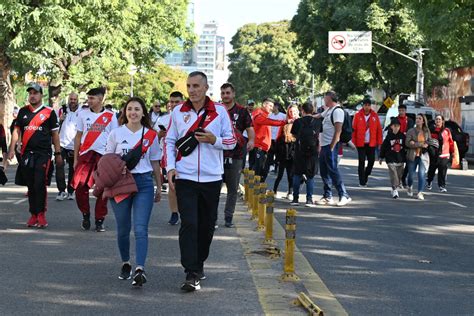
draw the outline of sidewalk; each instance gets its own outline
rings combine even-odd
[[[130,281],[122,281],[117,278],[121,265],[115,237],[115,221],[110,208],[106,223],[106,233],[80,230],[81,216],[74,201],[55,201],[56,191],[54,184],[48,192],[48,214],[49,228],[42,230],[26,228],[24,224],[28,216],[25,192],[27,188],[15,186],[11,183],[15,167],[11,166],[8,171],[9,183],[4,187],[0,187],[0,250],[4,278],[0,284],[0,315],[24,315],[29,314],[42,315],[75,314],[120,315],[131,314],[154,315],[222,315],[226,314],[257,315],[263,314],[256,289],[238,237],[236,229],[219,228],[216,232],[205,269],[208,279],[203,281],[201,290],[194,293],[182,293],[179,287],[185,276],[179,261],[178,232],[179,226],[168,226],[169,212],[166,193],[161,203],[155,205],[150,224],[149,238],[149,251],[146,269],[148,281],[141,289],[133,289]],[[132,239],[132,261],[134,252],[134,243]],[[221,203],[226,202],[223,194]]]

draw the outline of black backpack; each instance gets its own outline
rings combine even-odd
[[[312,155],[317,152],[318,144],[318,134],[315,130],[315,125],[316,119],[312,118],[311,119],[308,124],[306,120],[301,119],[301,126],[298,132],[297,138],[298,150],[307,155]]]
[[[337,108],[341,108],[344,112],[344,120],[342,125],[342,129],[340,137],[340,142],[344,143],[348,143],[352,138],[352,134],[353,130],[352,126],[352,122],[349,114],[348,111],[341,106],[336,106],[332,112],[331,113],[331,122],[334,127],[334,121],[333,116],[334,112]]]

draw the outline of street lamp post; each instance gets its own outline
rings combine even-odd
[[[131,65],[129,69],[129,73],[131,77],[130,86],[130,96],[132,97],[134,96],[133,92],[134,76],[135,75],[137,71],[137,67],[133,65]]]

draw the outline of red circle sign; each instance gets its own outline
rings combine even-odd
[[[331,40],[331,46],[336,50],[341,50],[345,47],[347,42],[345,38],[344,37],[340,35],[335,35]]]

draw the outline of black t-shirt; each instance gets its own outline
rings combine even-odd
[[[307,125],[311,124],[311,120],[312,122],[314,131],[317,136],[321,131],[322,125],[322,121],[323,120],[314,118],[311,116],[305,116],[303,117],[298,119],[294,122],[291,130],[291,134],[293,134],[298,140],[298,136],[301,126],[302,128],[303,120],[306,125]]]
[[[242,106],[236,103],[228,112],[232,123],[233,124],[235,137],[237,138],[238,142],[236,146],[233,150],[228,150],[224,151],[224,157],[229,157],[235,159],[243,159],[244,150],[244,146],[246,146],[245,140],[243,137],[243,132],[248,128],[253,126],[253,124],[251,116],[247,109]]]
[[[52,138],[52,131],[59,129],[59,124],[57,116],[53,109],[43,105],[35,110],[30,106],[26,106],[20,109],[15,123],[15,127],[19,128],[21,134],[22,150],[23,153],[30,151],[37,153],[51,154]]]

